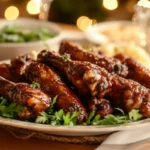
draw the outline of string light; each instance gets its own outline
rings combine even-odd
[[[9,6],[11,7],[8,7],[5,11],[4,15],[7,20],[16,20],[18,18],[19,14],[19,9],[18,8],[14,6]]]
[[[111,10],[116,10],[114,9],[118,8],[118,1],[116,0],[103,0],[103,5],[106,9]]]
[[[89,18],[85,16],[82,16],[77,19],[77,23],[76,23],[78,28],[83,31],[86,31],[92,24],[92,20]]]
[[[39,14],[40,12],[40,0],[31,0],[27,3],[27,7],[26,8],[29,14]]]
[[[137,4],[138,6],[142,6],[145,7],[150,8],[150,1],[148,0],[140,0]]]

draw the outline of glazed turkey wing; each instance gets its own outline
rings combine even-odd
[[[40,88],[46,93],[51,96],[54,97],[57,95],[56,106],[57,110],[62,109],[66,112],[76,112],[74,111],[80,112],[80,114],[78,118],[78,122],[79,124],[86,120],[87,119],[87,115],[86,110],[83,106],[78,98],[67,86],[55,72],[47,66],[38,62],[34,62],[27,67],[26,72],[26,79],[30,82],[34,81],[39,83],[40,84]]]
[[[39,61],[54,67],[57,69],[60,69],[60,72],[65,74],[69,81],[71,81],[76,88],[81,92],[83,96],[89,94],[90,92],[92,96],[96,96],[101,97],[107,93],[108,93],[111,87],[111,75],[103,68],[98,67],[97,65],[92,64],[88,62],[79,61],[75,61],[67,60],[67,61],[57,54],[56,53],[44,50],[38,54],[38,61]]]
[[[24,55],[22,56],[18,56],[15,58],[11,60],[11,66],[12,74],[15,78],[17,82],[18,80],[19,82],[21,81],[25,81],[25,71],[26,67],[32,63],[33,62],[35,61],[29,56],[31,55]]]
[[[72,60],[87,61],[97,65],[104,68],[109,72],[111,73],[115,73],[119,75],[119,76],[123,76],[123,77],[127,76],[128,72],[128,70],[126,66],[122,64],[121,63],[119,60],[113,58],[109,58],[105,56],[101,55],[95,55],[94,53],[90,52],[87,51],[89,50],[84,50],[84,49],[78,46],[72,44],[69,42],[65,41],[61,43],[59,51],[60,54],[66,54],[64,53],[70,54]]]
[[[38,60],[58,68],[61,68],[61,71],[65,71],[64,72],[70,81],[74,84],[76,88],[80,89],[80,91],[87,89],[91,92],[91,95],[98,98],[102,98],[105,95],[110,97],[110,102],[117,107],[121,108],[128,112],[133,109],[139,109],[140,111],[143,115],[143,117],[149,117],[150,115],[150,92],[147,88],[132,80],[127,79],[108,73],[105,69],[93,64],[87,62],[81,61],[83,62],[77,61],[65,60],[61,57],[55,53],[47,51],[42,51],[38,56]]]
[[[123,78],[118,76],[114,76],[112,80],[112,89],[108,95],[112,98],[113,104],[117,107],[121,108],[127,112],[131,111],[133,109],[140,109],[138,110],[142,113],[143,117],[149,117],[150,115],[150,90],[140,84],[139,83],[132,80]]]
[[[30,85],[29,85],[25,83],[17,83],[17,84],[5,79],[4,78],[0,76],[0,96],[1,96],[12,102],[17,103],[25,107],[25,109],[23,113],[19,114],[19,117],[22,118],[27,118],[39,116],[40,112],[47,110],[50,105],[52,101],[51,98],[42,92],[40,90],[31,88]]]
[[[0,76],[5,77],[3,78],[7,79],[11,81],[15,81],[15,79],[12,74],[11,70],[11,66],[8,64],[3,64],[5,63],[1,64],[0,65]]]
[[[101,118],[102,116],[102,118],[109,114],[112,114],[113,110],[113,109],[110,103],[107,99],[94,97],[91,97],[88,102],[88,107],[87,107],[89,112],[95,112],[95,113],[100,115]]]
[[[145,67],[140,64],[135,60],[132,58],[123,56],[122,54],[118,54],[120,55],[116,55],[115,57],[121,60],[123,64],[124,64],[128,67],[129,73],[128,71],[128,76],[126,78],[134,80],[138,82],[144,86],[148,88],[150,88],[150,70],[149,70]]]

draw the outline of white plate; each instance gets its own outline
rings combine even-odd
[[[147,128],[145,127],[150,126],[150,118],[148,119],[143,120],[136,122],[125,125],[111,126],[55,126],[44,124],[40,124],[28,122],[11,119],[0,117],[0,124],[3,125],[13,126],[14,127],[26,129],[34,131],[38,131],[44,133],[56,135],[74,136],[81,136],[94,135],[98,135],[115,132],[116,131],[127,130],[131,130],[136,128],[137,129],[142,127],[143,128]]]
[[[139,30],[137,26],[134,22],[130,21],[108,21],[106,22],[98,23],[92,26],[89,30],[90,31],[85,32],[85,35],[87,39],[91,42],[98,44],[104,44],[112,42],[130,42],[132,40],[138,40],[137,37]],[[109,34],[104,34],[107,33]]]
[[[61,29],[54,23],[46,21],[40,21],[36,19],[22,18],[20,18],[14,21],[9,21],[4,19],[0,19],[0,29],[7,25],[16,25],[26,29],[30,29],[31,30],[36,29],[45,28],[51,31],[52,31],[57,34],[55,37],[47,39],[48,40],[42,41],[43,40],[30,42],[12,43],[0,43],[0,60],[9,59],[14,57],[18,55],[23,55],[30,52],[34,50],[38,51],[44,49],[48,48],[47,47],[47,45],[50,49],[54,47],[54,45],[58,45],[61,40],[62,40],[62,36]]]
[[[49,134],[57,135],[74,136],[81,136],[94,135],[98,135],[110,133],[123,130],[131,130],[137,128],[145,128],[148,126],[150,126],[150,118],[127,124],[123,125],[111,125],[107,126],[102,125],[90,126],[80,126],[82,125],[74,126],[54,126],[46,124],[41,124],[29,122],[12,119],[1,117],[0,118],[0,123],[1,125],[5,125],[19,128],[26,129],[34,131],[36,131]],[[0,61],[0,63],[9,63],[10,61],[11,60],[6,60],[4,61]]]

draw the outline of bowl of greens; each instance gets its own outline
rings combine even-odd
[[[37,19],[24,19],[23,18],[13,21],[9,21],[1,19],[0,22],[0,60],[13,58],[14,56],[19,55],[23,55],[27,53],[29,53],[34,50],[38,51],[43,49],[47,48],[51,49],[60,42],[62,36],[61,35],[60,28],[54,23],[36,20]]]

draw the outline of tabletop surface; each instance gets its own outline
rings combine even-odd
[[[93,150],[99,145],[82,144],[70,144],[57,142],[53,142],[46,140],[41,140],[34,138],[30,138],[25,140],[21,139],[19,139],[15,137],[8,131],[0,127],[0,150],[51,150],[49,149],[56,150],[88,150]]]
[[[93,150],[99,145],[93,144],[94,145],[86,144],[70,144],[66,143],[54,142],[43,140],[38,139],[34,138],[30,138],[25,140],[19,139],[13,136],[10,132],[5,129],[1,127],[0,128],[0,150],[31,150],[29,149],[36,150],[51,150],[49,149],[56,150],[89,150]],[[75,26],[71,25],[62,24],[58,24],[62,29],[67,30],[71,30],[78,31],[78,30]]]

